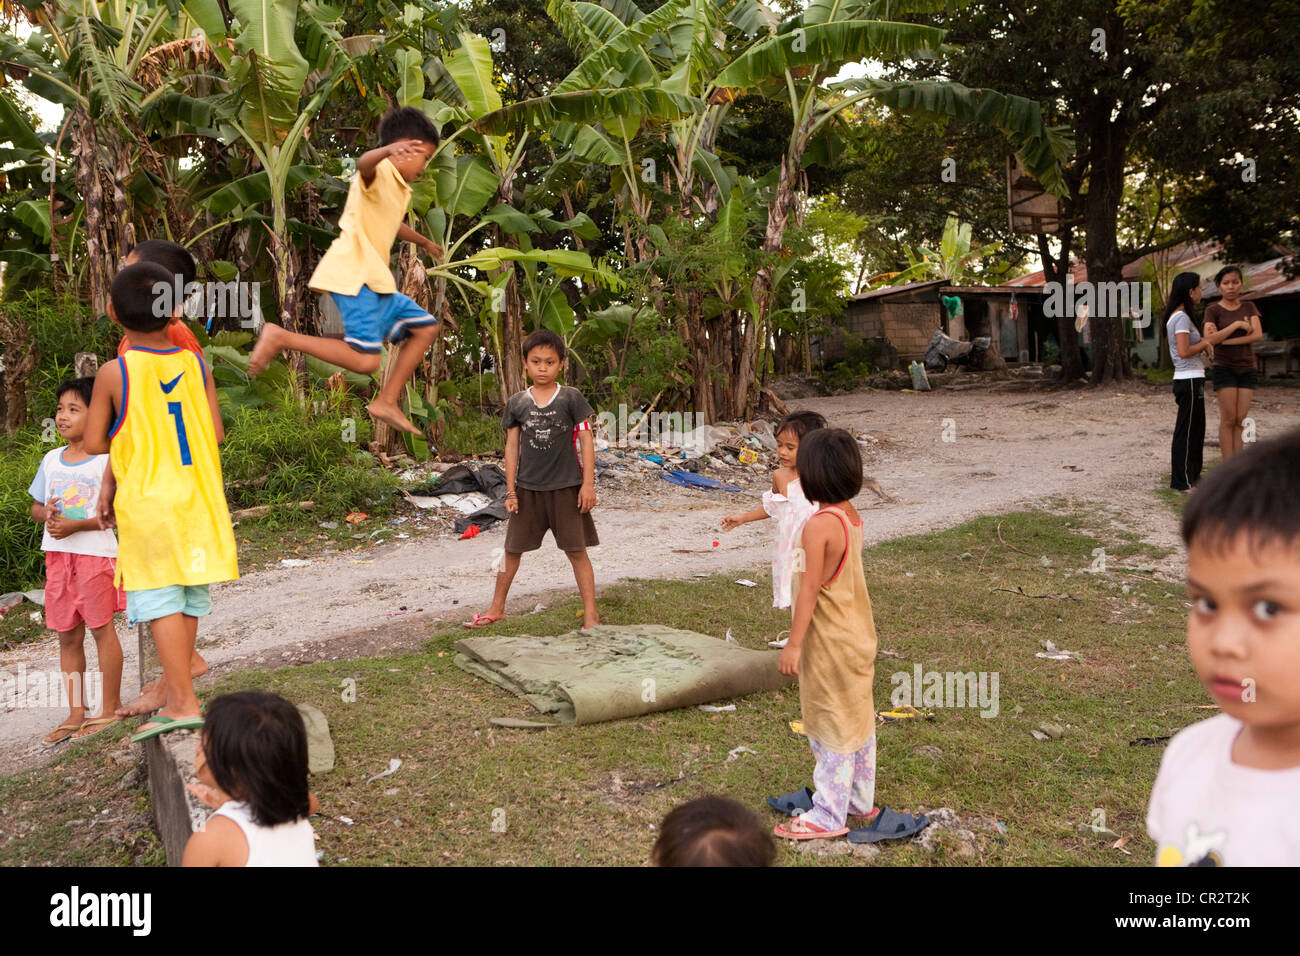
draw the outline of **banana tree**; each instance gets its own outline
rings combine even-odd
[[[872,277],[872,281],[883,281],[889,285],[900,285],[932,278],[959,280],[976,278],[974,266],[980,261],[995,254],[1001,249],[1003,243],[972,244],[972,224],[960,222],[955,215],[946,218],[943,235],[938,250],[921,247],[908,251],[909,267],[901,271]]]
[[[1060,131],[1045,128],[1038,103],[986,90],[973,90],[955,83],[881,83],[867,79],[823,86],[844,64],[870,58],[934,55],[942,50],[944,31],[926,26],[874,19],[884,5],[876,0],[815,0],[785,31],[748,49],[715,78],[712,98],[730,97],[755,87],[765,95],[787,99],[793,112],[793,127],[768,206],[768,219],[763,249],[770,259],[759,268],[752,286],[757,310],[744,327],[742,346],[732,380],[732,404],[739,410],[752,405],[758,342],[766,335],[766,318],[771,309],[784,229],[802,207],[801,181],[805,155],[815,137],[827,135],[846,109],[871,96],[900,111],[925,115],[939,114],[986,123],[1009,135],[1022,162],[1048,190],[1064,189],[1060,165],[1070,145]],[[929,0],[888,3],[889,13],[901,14],[929,8]]]

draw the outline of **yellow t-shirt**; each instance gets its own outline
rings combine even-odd
[[[334,292],[355,296],[364,284],[376,293],[392,293],[398,291],[388,263],[399,227],[403,224],[412,189],[387,157],[377,164],[372,182],[366,187],[359,172],[353,175],[344,209],[339,221],[340,232],[318,264],[309,281],[309,288],[318,292]]]
[[[196,585],[238,579],[236,547],[225,494],[215,430],[205,389],[207,371],[196,354],[178,347],[163,351],[132,347],[118,359],[123,373],[122,407],[110,431],[110,457],[117,485],[114,502],[119,542],[115,584],[132,592],[176,585]]]

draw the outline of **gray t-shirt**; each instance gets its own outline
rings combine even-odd
[[[576,388],[561,385],[548,403],[540,406],[534,401],[531,387],[510,397],[501,422],[506,429],[518,426],[520,430],[519,459],[516,481],[517,487],[534,491],[548,491],[582,485],[583,474],[577,451],[577,426],[593,416],[593,409]]]
[[[1180,357],[1178,350],[1177,336],[1180,332],[1189,334],[1189,344],[1194,345],[1200,342],[1201,336],[1188,314],[1180,309],[1171,316],[1167,323],[1167,337],[1172,360],[1175,371],[1174,378],[1178,380],[1196,378],[1204,378],[1205,369],[1201,353],[1185,358]]]

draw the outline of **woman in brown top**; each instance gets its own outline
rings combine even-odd
[[[802,721],[815,757],[813,809],[774,829],[776,836],[798,840],[834,838],[848,833],[847,816],[869,817],[873,808],[876,760],[875,714],[872,697],[876,636],[862,562],[862,520],[849,501],[862,489],[862,461],[856,441],[844,429],[819,429],[809,432],[800,443],[796,464],[805,493],[811,500],[826,503],[806,522],[794,565],[794,618],[788,642],[780,657],[779,668],[783,674],[799,676]]]
[[[1263,337],[1260,312],[1253,302],[1241,302],[1242,274],[1237,266],[1226,266],[1217,273],[1215,281],[1223,299],[1206,309],[1203,322],[1206,339],[1219,332],[1235,328],[1234,334],[1214,347],[1212,376],[1220,418],[1219,432],[1221,455],[1225,461],[1243,448],[1242,428],[1257,384],[1256,360],[1252,343]]]

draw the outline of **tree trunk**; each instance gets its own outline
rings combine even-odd
[[[34,339],[27,327],[17,318],[0,312],[0,344],[6,357],[3,374],[0,378],[3,384],[4,434],[13,435],[27,424],[28,404],[27,384],[38,363]]]
[[[104,198],[99,169],[99,145],[95,125],[88,112],[82,107],[77,107],[72,129],[73,153],[76,158],[75,184],[84,201],[86,243],[87,277],[92,308],[95,317],[107,314],[109,288],[117,264],[104,215]],[[69,273],[73,271],[69,263]]]
[[[1123,265],[1117,241],[1117,217],[1121,201],[1124,176],[1124,158],[1129,138],[1124,125],[1110,121],[1109,104],[1099,109],[1093,122],[1088,124],[1091,159],[1088,191],[1084,198],[1084,215],[1087,240],[1086,257],[1088,280],[1095,291],[1102,282],[1121,282]],[[1093,363],[1092,384],[1100,385],[1128,378],[1131,372],[1121,316],[1095,317],[1088,319],[1092,326]]]
[[[1056,317],[1061,367],[1061,382],[1075,382],[1084,375],[1081,350],[1077,332],[1074,327],[1074,317],[1063,309],[1062,314]],[[1070,269],[1069,265],[1073,236],[1071,227],[1065,226],[1060,234],[1062,244],[1059,258],[1052,257],[1045,236],[1041,234],[1037,236],[1040,254],[1044,264],[1045,281],[1059,283],[1063,288]],[[1018,321],[1028,322],[1027,305],[1026,312]]]

